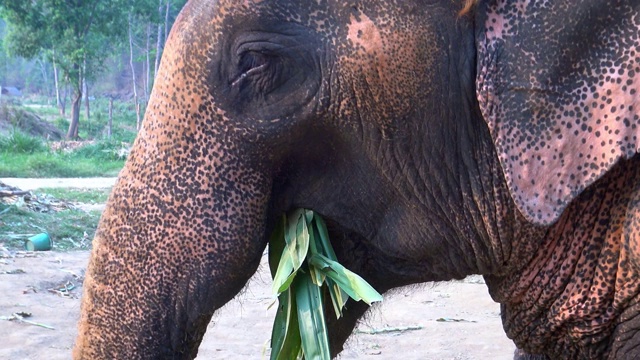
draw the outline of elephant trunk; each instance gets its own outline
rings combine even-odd
[[[265,246],[264,226],[271,186],[269,178],[244,161],[241,152],[226,144],[220,129],[209,128],[210,137],[195,137],[183,111],[180,117],[171,115],[158,97],[150,106],[142,129],[109,200],[97,231],[85,281],[79,335],[74,352],[74,359],[128,359],[193,358],[213,313],[239,292],[256,269]],[[231,132],[225,132],[226,138],[232,137]]]

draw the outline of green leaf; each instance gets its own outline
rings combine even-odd
[[[275,294],[279,294],[287,288],[291,283],[297,272],[293,271],[294,267],[290,252],[285,249],[282,253],[280,259],[277,269],[276,273],[273,280],[272,290]]]
[[[343,295],[344,293],[340,287],[330,278],[326,278],[325,282],[332,301],[332,305],[335,313],[338,319],[343,316],[342,308],[343,308],[346,302],[346,298]],[[316,266],[310,266],[311,268],[316,269]]]
[[[317,238],[318,240],[318,253],[319,253],[334,261],[337,261],[337,258],[332,246],[329,238],[327,229],[326,224],[323,219],[318,215],[316,213],[313,219],[314,221],[314,227],[318,234]]]
[[[290,273],[290,274],[274,292],[275,294],[279,294],[286,290],[290,287],[298,272],[299,271],[294,271]],[[286,273],[286,270],[285,272],[282,273]]]
[[[320,287],[324,284],[326,277],[323,272],[320,271],[314,267],[310,266],[309,269],[309,274],[312,281],[316,286]]]
[[[272,278],[275,278],[276,274],[276,271],[279,266],[281,257],[285,247],[284,234],[284,230],[286,218],[283,216],[276,226],[271,235],[269,241],[269,265]]]
[[[298,209],[291,214],[293,215],[288,218],[288,224],[296,224],[284,227],[288,230],[285,234],[285,240],[287,243],[287,250],[291,255],[294,270],[299,269],[306,257],[309,246],[309,238],[304,217],[304,210]]]
[[[330,360],[331,358],[322,300],[320,288],[313,283],[310,277],[304,276],[296,279],[294,283],[293,289],[295,289],[300,334],[303,352],[305,360]]]
[[[298,270],[306,258],[309,247],[309,233],[306,224],[304,210],[300,209],[293,212],[291,216],[283,220],[284,237],[286,244],[282,252],[274,279],[272,290],[277,295],[289,287],[295,277]]]
[[[296,270],[301,266],[305,259],[307,255],[309,247],[309,233],[308,229],[305,215],[304,210],[300,209],[300,210],[294,212],[294,217],[296,225],[295,228],[295,246],[291,246],[291,251],[294,252],[294,266]]]
[[[314,217],[314,211],[310,210],[304,210],[304,214],[306,219],[306,221],[308,225],[311,224],[312,221]]]
[[[297,308],[294,293],[292,289],[288,289],[280,294],[278,298],[279,303],[272,331],[271,346],[271,360],[296,360],[301,350],[301,343],[298,319]]]
[[[310,251],[311,255],[316,254],[324,255],[333,260],[335,260],[336,256],[328,237],[328,234],[325,223],[319,215],[315,214],[311,220],[310,232]],[[344,292],[337,286],[333,280],[327,279],[323,272],[317,270],[315,266],[310,266],[310,270],[315,284],[319,286],[324,282],[326,285],[332,301],[332,305],[337,318],[342,317],[342,309],[347,299],[343,296]]]
[[[309,227],[309,251],[310,255],[318,253],[318,246],[316,236],[317,231],[313,228]],[[310,266],[309,270],[311,278],[315,285],[322,286],[325,281],[325,275],[320,271],[319,271],[314,267]],[[308,224],[311,222],[312,217],[306,216],[306,220]]]
[[[330,278],[344,291],[352,298],[357,301],[361,300],[370,305],[373,302],[382,301],[382,296],[362,278],[356,274],[350,271],[340,264],[322,255],[314,254],[309,260],[309,265],[316,267],[326,274],[326,276]]]
[[[323,297],[328,290],[337,319],[342,316],[342,311],[348,295],[357,301],[362,300],[369,304],[382,300],[382,296],[363,279],[339,264],[329,239],[326,225],[320,216],[309,210],[298,209],[282,220],[270,238],[269,262],[274,280],[274,291],[279,294],[278,298],[279,306],[274,325],[271,343],[272,347],[271,360],[293,360],[302,357],[306,360],[321,360],[330,359],[328,336],[325,320]],[[326,285],[327,291],[322,287]]]

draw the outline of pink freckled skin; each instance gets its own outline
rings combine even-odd
[[[640,142],[640,36],[640,4],[636,1],[506,0],[482,1],[462,15],[466,0],[365,0],[354,2],[339,0],[190,0],[179,16],[170,35],[141,130],[101,218],[86,276],[74,359],[193,359],[213,314],[240,291],[258,267],[274,223],[286,212],[299,207],[311,208],[325,218],[339,260],[382,292],[408,285],[483,275],[493,299],[499,302],[505,331],[518,347],[516,359],[640,359]],[[327,319],[332,355],[336,356],[368,306],[349,301],[346,317]]]

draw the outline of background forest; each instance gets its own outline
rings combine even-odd
[[[135,117],[135,127],[139,128],[159,64],[166,38],[176,17],[186,0],[85,0],[73,1],[39,0],[28,1],[0,0],[0,84],[6,96],[8,87],[17,89],[21,92],[11,100],[23,103],[42,103],[56,108],[59,115],[54,121],[59,128],[64,128],[65,139],[91,138],[95,136],[89,129],[93,115],[97,115],[99,121],[112,116],[114,101],[116,109],[129,109]],[[18,110],[12,109],[7,110],[5,105],[4,114]],[[92,108],[96,106],[97,114],[92,114]]]

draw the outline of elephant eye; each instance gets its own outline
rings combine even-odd
[[[238,85],[249,77],[257,75],[268,67],[269,61],[268,56],[264,54],[254,51],[250,51],[243,54],[240,58],[238,66],[239,70],[238,75],[232,80],[231,85],[233,86]]]
[[[267,95],[282,84],[285,77],[286,67],[282,58],[276,55],[268,53],[255,51],[247,51],[240,56],[237,68],[237,72],[231,81],[231,87],[236,89],[240,94],[244,94],[250,98],[263,97]]]
[[[306,106],[317,93],[320,83],[320,66],[319,57],[323,52],[317,36],[313,30],[297,24],[279,22],[259,24],[269,27],[270,31],[255,30],[251,31],[239,31],[228,38],[214,54],[207,77],[209,90],[220,107],[224,108],[228,113],[265,119],[280,118],[294,112],[302,106]]]

